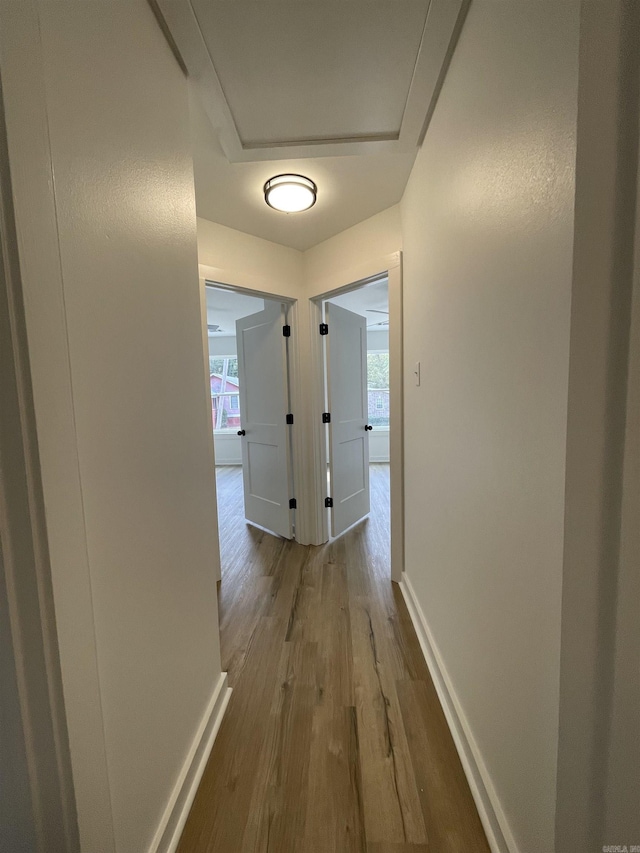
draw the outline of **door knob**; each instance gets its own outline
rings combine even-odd
[[[237,432],[238,437],[239,436],[245,436],[246,433],[244,429],[242,429]]]
[[[364,429],[367,431],[370,431],[374,428],[370,425],[365,425]]]

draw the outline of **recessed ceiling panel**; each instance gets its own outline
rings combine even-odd
[[[326,2],[319,0],[288,2],[230,2],[226,0],[192,0],[192,6],[243,147],[354,139],[398,139],[423,33],[430,0],[394,0],[390,2]]]

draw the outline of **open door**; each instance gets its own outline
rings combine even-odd
[[[329,426],[329,457],[332,536],[337,536],[370,512],[369,475],[369,441],[367,377],[367,355],[366,318],[333,304],[327,303],[326,308],[329,332],[326,338],[327,356],[327,384],[330,419]]]
[[[245,518],[286,538],[292,538],[291,511],[289,507],[290,459],[288,426],[286,420],[288,409],[288,390],[286,340],[282,332],[286,321],[283,305],[269,302],[264,310],[236,321],[241,425]]]

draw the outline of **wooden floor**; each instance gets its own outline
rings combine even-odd
[[[488,853],[488,846],[469,789],[399,589],[389,581],[389,474],[387,465],[371,467],[372,515],[338,539],[318,548],[285,541],[247,524],[243,519],[241,471],[235,468],[217,469],[222,567],[220,617],[223,669],[227,669],[233,693],[179,845],[179,853],[349,853],[353,851],[384,853]]]

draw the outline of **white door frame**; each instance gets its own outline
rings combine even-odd
[[[35,851],[55,850],[73,853],[81,850],[54,604],[50,561],[25,314],[21,262],[9,162],[3,94],[0,85],[0,338],[2,342],[0,362],[0,659],[3,670],[3,689],[0,698],[0,755],[8,766],[2,769],[13,796],[0,804],[0,842]]]
[[[316,522],[321,541],[328,541],[330,533],[327,513],[324,504],[327,463],[325,427],[321,422],[324,409],[324,363],[322,339],[318,328],[322,320],[322,304],[324,300],[358,289],[383,277],[388,277],[389,299],[390,411],[390,519],[391,541],[391,581],[400,582],[404,566],[404,460],[403,437],[404,420],[403,399],[402,252],[397,252],[385,258],[370,262],[357,270],[347,271],[317,284],[321,291],[310,299],[311,341],[311,401],[313,424],[314,471],[317,497]],[[322,289],[324,283],[328,289]]]
[[[267,299],[283,303],[287,306],[287,318],[292,330],[288,352],[289,392],[294,417],[304,409],[300,396],[301,382],[299,347],[297,343],[299,324],[299,313],[298,302],[295,298],[266,290],[259,290],[248,283],[234,283],[239,277],[219,269],[201,267],[200,283],[201,287],[203,355],[207,369],[207,393],[210,394],[208,371],[209,360],[206,305],[205,295],[207,286],[231,291],[253,297]],[[302,417],[299,415],[291,431],[291,447],[293,474],[293,497],[297,498],[299,503],[304,490],[302,478],[304,452],[301,440]],[[304,516],[296,509],[295,524],[295,540],[304,542]],[[213,440],[213,422],[211,432],[215,467],[215,448]]]

